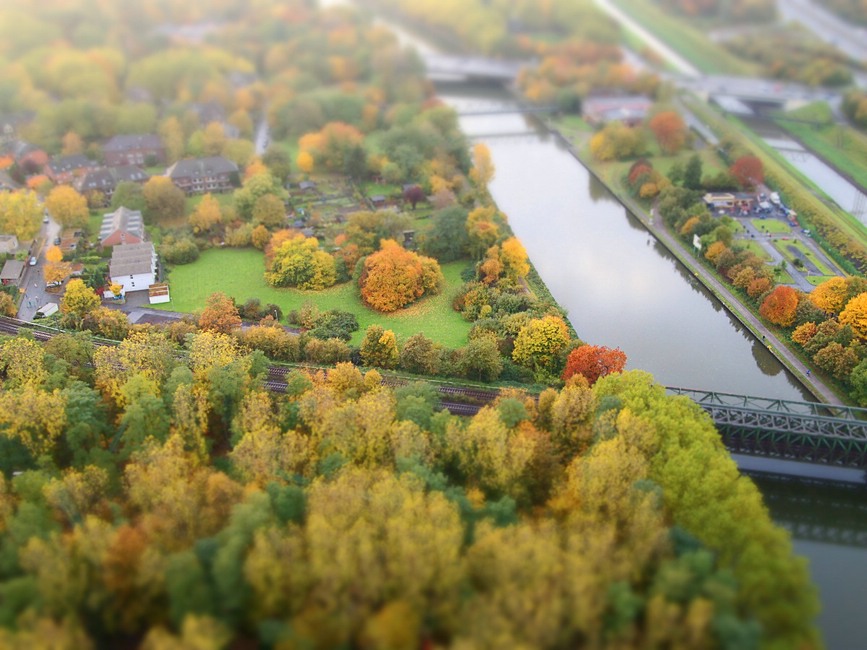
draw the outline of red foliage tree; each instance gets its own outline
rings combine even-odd
[[[758,157],[751,155],[746,155],[737,159],[730,167],[730,173],[738,182],[744,188],[750,188],[764,181],[763,163]]]
[[[760,315],[771,323],[782,326],[790,326],[794,321],[799,300],[798,293],[791,287],[781,285],[776,287],[768,295],[762,303],[759,310]]]
[[[618,348],[613,349],[603,346],[583,345],[570,352],[562,377],[565,381],[577,374],[584,376],[591,386],[600,378],[612,373],[622,372],[627,362],[627,355]]]
[[[660,147],[664,153],[675,153],[685,144],[688,132],[685,122],[677,112],[671,111],[664,111],[655,115],[649,122],[649,126],[657,140]]]
[[[413,185],[406,188],[403,193],[404,200],[411,204],[412,209],[415,210],[417,204],[425,199],[425,194],[422,188],[417,185]]]

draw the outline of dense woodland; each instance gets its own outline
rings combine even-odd
[[[62,334],[43,346],[25,337],[9,339],[1,346],[0,438],[3,479],[0,500],[0,636],[6,647],[59,647],[221,648],[245,639],[276,647],[557,647],[818,648],[811,620],[817,605],[803,561],[793,557],[788,535],[772,524],[753,482],[740,476],[707,416],[686,398],[670,398],[641,371],[601,378],[591,389],[583,376],[533,399],[520,392],[507,393],[470,420],[436,411],[435,391],[423,384],[385,389],[377,372],[342,363],[326,374],[290,373],[285,395],[263,391],[264,359],[228,335],[211,330],[191,333],[180,347],[157,330],[141,329],[116,346],[94,347],[85,336]]]

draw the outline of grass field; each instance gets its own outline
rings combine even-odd
[[[785,240],[780,239],[772,241],[774,248],[780,252],[787,261],[794,263],[797,256],[791,252],[790,247],[794,247],[799,251],[819,270],[822,275],[829,276],[834,276],[834,270],[831,269],[818,259],[812,251],[804,245],[804,243],[798,240]]]
[[[769,261],[772,259],[770,254],[767,251],[758,241],[742,239],[735,240],[737,246],[750,251],[759,258],[763,260]]]
[[[799,139],[809,148],[836,167],[852,177],[861,187],[867,187],[867,136],[851,127],[835,123],[830,106],[824,102],[816,102],[781,116],[776,120],[779,125]],[[795,122],[784,118],[786,117],[803,120],[809,120],[816,123]]]
[[[754,227],[761,231],[777,234],[787,234],[791,232],[791,226],[779,219],[771,218],[754,218],[750,220]]]
[[[615,4],[635,20],[704,73],[715,74],[729,74],[749,76],[756,75],[758,70],[757,66],[741,60],[710,39],[701,31],[665,13],[657,6],[646,0],[613,0]]]
[[[275,303],[286,313],[308,302],[316,304],[321,310],[338,309],[356,314],[361,329],[353,337],[352,344],[359,344],[367,325],[378,324],[394,331],[398,338],[403,340],[420,331],[433,340],[448,347],[459,347],[465,344],[471,324],[465,321],[451,307],[452,300],[462,284],[460,273],[467,263],[459,262],[442,265],[446,286],[441,294],[421,301],[395,314],[385,315],[369,309],[361,303],[357,288],[350,282],[321,292],[273,288],[265,283],[262,252],[252,249],[212,249],[204,252],[196,263],[174,267],[169,276],[172,302],[157,307],[163,309],[182,312],[194,312],[202,309],[208,296],[220,290],[241,303],[251,298],[258,298],[262,304]]]

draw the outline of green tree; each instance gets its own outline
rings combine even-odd
[[[186,198],[183,192],[167,176],[152,176],[144,185],[142,190],[146,208],[145,214],[151,221],[162,222],[171,221],[184,216],[186,208]]]

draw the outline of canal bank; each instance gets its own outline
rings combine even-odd
[[[766,326],[753,314],[742,306],[738,298],[729,290],[727,286],[712,275],[686,251],[678,239],[670,234],[661,219],[657,220],[650,215],[630,197],[623,194],[606,182],[604,178],[571,142],[568,138],[552,125],[545,124],[546,128],[557,137],[583,167],[610,191],[627,210],[642,223],[649,233],[685,266],[724,306],[729,313],[746,327],[756,339],[765,344],[771,354],[777,358],[798,380],[808,391],[820,401],[830,404],[843,405],[843,401],[825,384],[809,374],[809,368]]]

